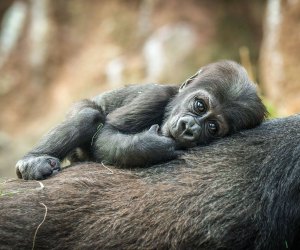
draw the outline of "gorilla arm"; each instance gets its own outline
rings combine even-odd
[[[165,108],[169,101],[177,92],[177,88],[169,86],[156,85],[155,87],[142,93],[126,105],[124,105],[107,115],[107,119],[105,124],[92,147],[93,158],[97,161],[102,161],[105,163],[114,164],[121,167],[146,166],[176,158],[175,145],[175,141],[171,138],[159,135],[158,131],[159,127],[162,123],[165,112]]]
[[[47,133],[36,146],[21,159],[16,163],[16,172],[19,178],[28,179],[42,179],[46,178],[52,174],[54,170],[60,170],[60,161],[66,157],[68,153],[78,147],[84,146],[84,145],[89,143],[95,133],[96,133],[99,122],[104,123],[105,119],[103,112],[94,102],[87,100],[83,100],[75,105],[71,110],[65,120]]]
[[[154,84],[132,86],[105,93],[90,100],[84,100],[78,103],[70,110],[69,114],[64,121],[53,129],[42,138],[38,145],[17,162],[16,167],[16,171],[19,178],[28,179],[42,179],[46,178],[52,174],[54,170],[60,170],[60,161],[65,158],[68,154],[78,147],[88,151],[90,154],[95,155],[97,160],[107,160],[115,162],[126,152],[133,154],[137,153],[136,157],[137,163],[143,162],[147,163],[150,156],[143,156],[147,155],[146,151],[140,150],[139,147],[146,144],[150,151],[156,145],[163,145],[169,148],[170,140],[162,138],[153,132],[142,132],[149,128],[154,124],[161,124],[163,118],[165,106],[169,101],[177,92],[178,88],[173,86],[166,86]],[[97,135],[99,124],[106,124],[106,114],[109,119],[108,124],[113,125],[114,130],[108,125],[102,128],[102,134],[98,141],[96,138],[97,145],[93,143],[95,135]],[[110,150],[108,156],[101,155],[111,149],[117,149],[116,145],[120,147],[113,158]],[[170,157],[170,153],[163,157],[150,162],[155,162]],[[135,148],[134,151],[127,149],[126,146]],[[116,137],[119,132],[125,135]],[[157,146],[155,153],[162,146]],[[122,165],[128,165],[128,160]],[[138,135],[135,136],[129,136],[134,133]],[[111,148],[106,147],[108,142]],[[145,160],[137,160],[141,158]]]
[[[120,167],[142,167],[176,158],[175,143],[173,139],[159,135],[158,133],[159,125],[152,125],[150,129],[146,131],[135,134],[127,134],[121,133],[108,124],[104,126],[103,131],[99,135],[95,143],[94,150],[93,148],[94,158],[98,161],[102,161],[103,163],[116,165]]]

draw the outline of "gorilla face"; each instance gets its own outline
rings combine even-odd
[[[201,144],[206,144],[215,139],[240,130],[257,126],[264,118],[266,111],[260,99],[257,94],[256,87],[249,79],[245,69],[240,65],[233,62],[225,61],[211,64],[202,68],[193,76],[183,83],[180,88],[179,93],[169,104],[166,109],[166,113],[162,129],[162,135],[171,137],[175,140],[179,147],[191,147]]]
[[[198,144],[205,144],[216,138],[224,137],[229,132],[229,127],[225,118],[222,113],[222,107],[215,97],[204,90],[199,90],[186,95],[182,101],[177,103],[172,110],[171,114],[164,124],[162,130],[164,135],[172,137],[181,147],[192,147]]]

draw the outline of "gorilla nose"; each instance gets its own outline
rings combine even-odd
[[[188,117],[187,116],[180,118],[180,120],[178,121],[178,125],[177,129],[179,136],[182,140],[189,141],[196,141],[199,137],[201,129],[201,128],[197,122],[196,122],[194,117],[190,116]]]

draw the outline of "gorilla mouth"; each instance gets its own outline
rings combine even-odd
[[[197,141],[195,138],[194,134],[187,128],[179,123],[180,118],[178,118],[176,122],[172,123],[169,130],[169,137],[170,137],[175,140],[175,141],[179,147],[188,148],[193,147],[197,145]]]

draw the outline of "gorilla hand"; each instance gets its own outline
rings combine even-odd
[[[37,180],[44,179],[51,175],[56,171],[60,171],[60,164],[59,159],[47,155],[39,156],[35,156],[31,155],[25,157],[17,162],[16,167],[16,172],[18,177],[27,180],[33,180],[31,179]]]

